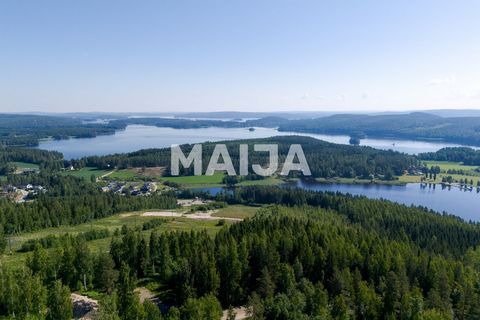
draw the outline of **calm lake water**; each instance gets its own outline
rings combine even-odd
[[[173,144],[198,143],[208,141],[214,141],[253,138],[262,138],[280,135],[290,135],[294,134],[308,136],[335,143],[348,144],[349,136],[320,135],[316,134],[301,134],[290,132],[279,132],[275,129],[265,128],[256,128],[255,132],[244,128],[221,128],[181,129],[163,128],[148,126],[132,125],[123,130],[117,132],[113,135],[101,136],[85,139],[75,139],[55,141],[51,140],[41,142],[40,148],[62,152],[67,159],[84,157],[84,156],[131,152],[139,149],[169,147]],[[405,186],[367,185],[321,184],[311,184],[304,182],[299,182],[296,186],[311,190],[326,191],[336,191],[358,195],[364,195],[371,198],[382,198],[408,205],[414,204],[424,206],[439,212],[445,211],[463,217],[461,218],[480,221],[480,195],[475,191],[462,191],[457,188],[449,190],[443,190],[440,186],[423,188],[420,184],[409,184]],[[382,149],[391,149],[412,154],[434,151],[447,146],[459,146],[454,144],[435,142],[429,142],[383,139],[363,139],[360,144]],[[210,191],[214,193],[220,191],[220,188],[211,188]]]
[[[480,221],[480,193],[475,189],[471,191],[460,190],[459,188],[444,189],[439,185],[423,186],[418,183],[413,183],[402,186],[376,185],[374,184],[343,184],[313,183],[302,181],[285,184],[289,187],[297,187],[309,190],[318,191],[325,191],[347,193],[354,195],[360,195],[375,199],[384,199],[407,205],[423,206],[440,213],[445,212],[456,215],[466,220]],[[224,190],[223,188],[215,187],[213,188],[200,188],[195,190],[210,192],[213,195]]]
[[[184,129],[161,128],[152,126],[130,125],[124,130],[118,131],[113,135],[98,136],[93,138],[62,140],[53,140],[41,141],[39,148],[58,151],[63,153],[66,159],[79,158],[86,156],[131,152],[147,148],[154,148],[169,147],[173,144],[198,143],[208,141],[215,141],[254,138],[263,138],[281,135],[300,135],[313,137],[325,141],[342,144],[348,144],[350,137],[346,136],[311,134],[288,132],[279,132],[275,129],[269,128],[258,128],[254,131],[250,131],[246,128],[218,128]],[[459,145],[439,142],[426,142],[406,140],[378,139],[361,139],[361,145],[369,146],[380,149],[390,149],[411,154],[436,151],[443,147]]]

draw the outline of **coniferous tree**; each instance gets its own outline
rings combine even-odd
[[[68,287],[63,285],[61,281],[57,279],[49,290],[48,303],[48,308],[47,319],[52,320],[68,320],[72,319],[73,315],[72,304],[70,296],[70,291]]]

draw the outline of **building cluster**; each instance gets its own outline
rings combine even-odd
[[[100,189],[104,192],[111,192],[119,194],[127,195],[128,194],[134,196],[149,195],[156,192],[157,188],[156,184],[152,182],[146,182],[142,184],[123,183],[123,182],[112,181],[105,186]]]
[[[40,185],[34,185],[30,184],[13,186],[13,185],[8,184],[3,186],[0,193],[1,197],[7,198],[18,203],[24,202],[35,197],[36,196],[47,192],[47,189]]]
[[[423,166],[411,166],[403,173],[413,176],[420,176],[425,175],[425,167]]]

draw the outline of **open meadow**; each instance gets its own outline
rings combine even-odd
[[[208,234],[213,236],[224,224],[230,224],[236,222],[228,219],[244,219],[252,216],[260,208],[240,205],[231,205],[216,211],[211,214],[212,219],[197,219],[189,218],[187,213],[185,216],[175,216],[171,217],[165,216],[164,217],[144,215],[145,211],[128,212],[116,215],[82,224],[43,229],[35,232],[25,233],[9,237],[8,242],[8,247],[1,260],[2,264],[5,266],[17,267],[22,265],[30,253],[16,252],[24,243],[29,240],[44,238],[51,235],[60,236],[67,234],[74,235],[94,230],[98,231],[108,229],[112,235],[116,229],[120,229],[124,226],[141,229],[144,223],[155,220],[164,220],[165,222],[154,228],[159,232],[202,230],[206,230]],[[111,237],[94,240],[88,242],[90,248],[95,251],[108,251],[111,239]],[[184,208],[180,208],[175,210],[170,210],[174,215],[189,211]],[[142,232],[147,235],[153,230],[149,229]],[[226,218],[223,224],[217,222],[223,218]],[[167,210],[158,210],[164,212]],[[147,210],[150,212],[155,210]]]

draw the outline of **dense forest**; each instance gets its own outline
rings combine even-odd
[[[37,243],[25,266],[15,271],[1,269],[0,277],[0,314],[33,319],[71,319],[70,291],[83,288],[100,290],[106,294],[101,303],[101,319],[169,319],[219,319],[224,308],[245,305],[252,319],[477,319],[480,315],[480,256],[476,248],[480,240],[480,229],[478,225],[466,223],[456,218],[435,214],[419,208],[411,208],[379,200],[369,200],[364,198],[266,187],[251,187],[220,196],[231,202],[276,203],[260,210],[255,217],[225,227],[213,238],[205,232],[173,232],[159,233],[154,229],[148,233],[126,228],[116,232],[112,239],[109,253],[91,252],[83,236],[67,237],[53,250],[47,250]],[[164,312],[148,301],[142,304],[134,290],[137,280],[148,279],[160,285],[160,295]]]
[[[249,144],[249,163],[266,164],[268,153],[253,152],[252,144],[277,144],[280,164],[284,161],[291,144],[301,144],[313,176],[326,178],[337,177],[353,178],[360,177],[369,179],[371,175],[381,175],[387,180],[392,179],[396,175],[402,175],[409,167],[419,164],[415,157],[391,151],[378,150],[374,148],[333,144],[308,137],[296,136],[285,136],[262,139],[229,141],[221,142],[226,144],[237,172],[239,167],[239,144]],[[170,148],[150,149],[124,154],[88,157],[70,162],[76,167],[88,166],[102,168],[120,167],[118,168],[165,166],[170,173]],[[202,163],[205,171],[216,143],[202,143],[203,158]],[[193,166],[186,170],[182,170],[180,174],[189,175],[193,174]],[[190,152],[192,145],[185,145],[181,148],[186,155]]]
[[[167,127],[179,129],[190,128],[220,127],[227,128],[257,126],[274,127],[287,120],[279,117],[268,117],[258,120],[250,120],[246,122],[213,120],[200,120],[160,118],[129,118],[119,115],[102,115],[107,118],[112,117],[114,118],[104,122],[97,122],[92,120],[93,115],[84,119],[80,117],[76,117],[65,114],[52,116],[36,115],[0,114],[0,145],[9,146],[24,146],[28,147],[37,146],[40,139],[52,138],[57,140],[73,138],[91,138],[101,135],[113,134],[118,130],[124,129],[129,125],[147,125],[161,127]]]
[[[106,124],[87,123],[80,119],[70,117],[65,115],[56,116],[21,115],[11,114],[0,114],[0,144],[7,146],[37,146],[39,139],[51,138],[56,139],[69,139],[70,137],[79,138],[90,138],[98,135],[111,134],[122,127],[115,127],[114,125]]]
[[[25,265],[11,270],[0,265],[0,317],[24,319],[72,319],[71,292],[80,290],[102,292],[100,319],[174,320],[219,319],[224,309],[245,306],[252,319],[343,319],[404,319],[409,320],[480,319],[480,225],[445,213],[440,214],[421,207],[409,207],[386,201],[333,193],[312,192],[293,188],[256,186],[238,188],[216,195],[206,208],[236,204],[264,206],[254,217],[234,224],[225,224],[215,236],[204,231],[186,232],[157,230],[166,220],[160,219],[129,229],[87,231],[76,235],[48,236],[25,242],[19,250],[28,256]],[[149,119],[121,119],[102,124],[91,124],[79,119],[27,116],[12,117],[7,129],[0,133],[0,171],[6,178],[4,184],[21,185],[31,184],[43,186],[48,192],[36,194],[31,202],[19,203],[0,198],[0,254],[4,253],[10,236],[51,227],[80,224],[127,211],[177,208],[177,194],[172,191],[137,197],[100,191],[97,184],[90,180],[62,174],[60,169],[72,165],[76,167],[119,168],[163,166],[169,171],[170,149],[152,149],[123,154],[67,160],[59,153],[19,147],[15,145],[34,145],[39,138],[52,137],[59,139],[110,133],[129,124],[138,123],[176,128],[217,125],[215,120]],[[375,178],[389,180],[420,164],[421,160],[453,161],[471,165],[480,165],[480,152],[469,148],[446,148],[434,153],[421,154],[417,157],[365,147],[333,144],[306,137],[287,136],[262,139],[225,141],[235,168],[239,168],[239,144],[249,144],[249,163],[267,164],[266,153],[253,152],[253,144],[278,144],[280,164],[284,161],[291,144],[301,144],[314,177]],[[436,134],[430,126],[440,123],[436,116],[415,115],[358,118],[355,132],[329,131],[361,137],[369,127],[380,135],[390,135],[395,131],[434,139]],[[271,117],[246,123],[236,122],[239,127],[262,123],[290,130],[286,125],[306,125],[305,130],[330,130],[313,120],[289,120]],[[135,290],[139,283],[148,283],[158,289],[161,308],[148,300],[142,304]],[[40,165],[40,171],[13,175],[11,162],[26,162]],[[110,251],[98,252],[89,248],[87,241],[110,238]],[[215,144],[203,143],[203,170],[207,166]],[[338,128],[352,120],[351,116],[334,116]],[[452,139],[462,139],[462,134],[473,128],[469,121]],[[419,119],[405,130],[403,120]],[[193,168],[181,170],[182,175],[191,175]],[[182,150],[187,154],[193,145],[183,145]],[[386,118],[395,125],[381,125]]]
[[[67,139],[71,137],[82,138],[94,137],[98,135],[113,134],[117,130],[125,129],[129,125],[146,125],[179,129],[216,127],[225,128],[238,128],[261,127],[278,128],[282,131],[335,134],[389,138],[424,140],[439,140],[480,146],[480,117],[443,117],[428,113],[416,112],[408,114],[381,115],[339,114],[326,117],[308,118],[308,114],[298,115],[296,120],[273,114],[262,118],[243,121],[227,120],[229,121],[197,119],[138,117],[129,118],[121,115],[110,115],[114,119],[104,122],[86,121],[81,118],[65,115],[50,116],[2,114],[0,118],[0,144],[12,146],[37,146],[39,139],[49,138],[60,139]]]
[[[32,203],[14,203],[7,199],[0,199],[0,239],[2,234],[12,234],[65,225],[79,224],[122,212],[153,208],[158,209],[176,208],[176,200],[173,194],[157,194],[143,197],[125,196],[112,193],[101,192],[96,185],[84,179],[43,172],[39,174],[19,175],[9,176],[9,182],[16,185],[29,183],[44,186],[49,192],[38,195]]]
[[[48,151],[30,148],[8,147],[0,146],[0,175],[6,175],[13,172],[13,167],[9,162],[23,162],[36,164],[40,165],[40,169],[55,170],[60,170],[63,166],[63,156],[61,153],[53,151]]]
[[[475,150],[471,148],[463,147],[450,147],[446,148],[442,148],[436,152],[422,153],[418,155],[419,159],[424,160],[442,161],[461,162],[465,165],[469,165],[480,166],[480,150]]]
[[[360,115],[342,114],[312,119],[292,120],[279,125],[279,131],[288,131],[333,134],[343,134],[347,135],[356,134],[362,134],[372,137],[423,140],[439,140],[480,146],[480,117],[456,117],[450,118],[437,116],[432,114],[416,112],[417,113],[388,115]]]

